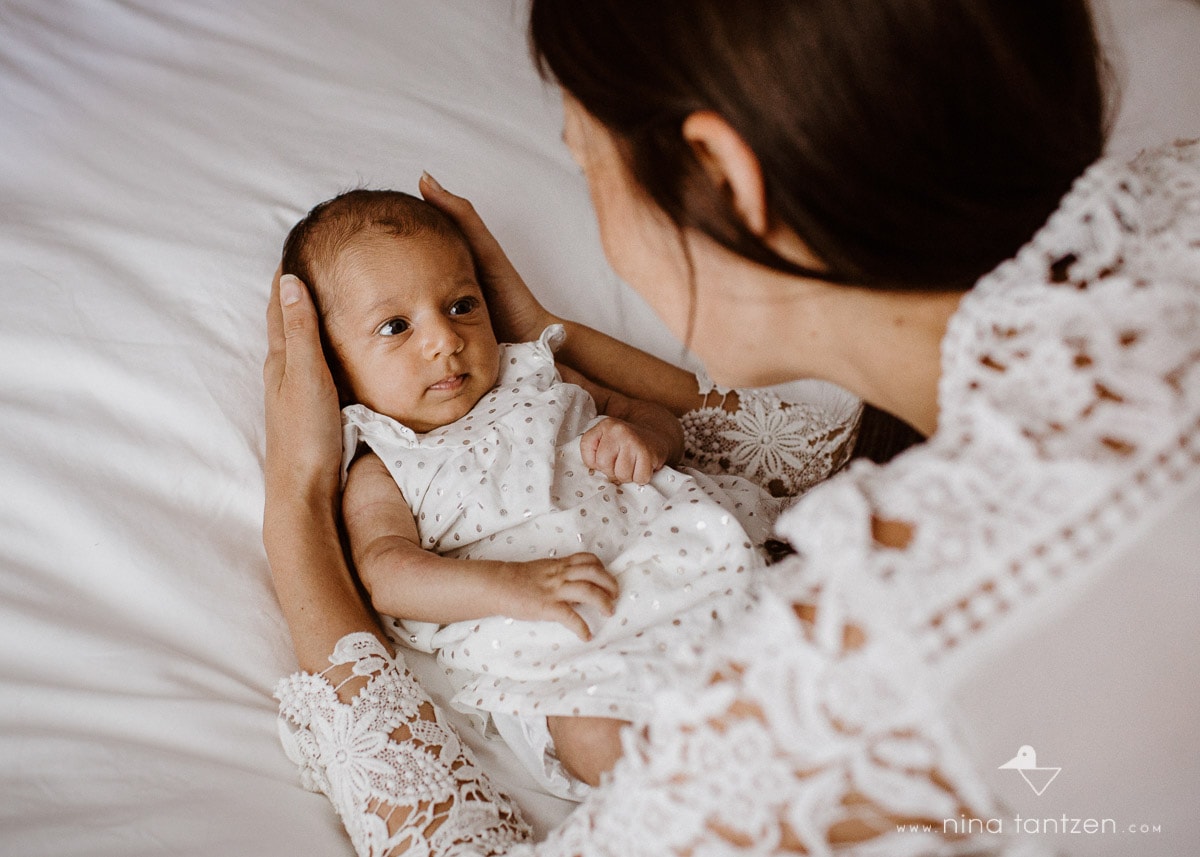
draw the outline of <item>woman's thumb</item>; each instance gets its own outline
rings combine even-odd
[[[319,329],[315,307],[308,291],[303,282],[293,275],[284,275],[280,280],[279,294],[283,320],[283,331],[290,362],[296,359],[309,360],[316,360],[321,353]]]
[[[299,302],[303,297],[304,287],[300,280],[293,275],[290,274],[280,277],[280,300],[282,305],[286,307],[292,306]]]

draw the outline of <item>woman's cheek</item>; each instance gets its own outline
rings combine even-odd
[[[619,246],[624,251],[613,265],[615,272],[640,295],[676,338],[681,341],[687,336],[688,310],[691,300],[684,273],[671,264],[671,247],[664,245],[648,246],[641,235],[633,234]]]
[[[677,338],[683,339],[686,334],[688,309],[691,298],[687,278],[687,266],[674,229],[666,229],[652,217],[630,205],[622,205],[609,200],[597,200],[596,205],[602,247],[613,270],[643,298]]]

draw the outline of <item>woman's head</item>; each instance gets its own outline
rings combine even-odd
[[[961,290],[1017,250],[1047,218],[1074,179],[1102,152],[1105,127],[1099,56],[1086,0],[656,0],[532,0],[530,42],[537,64],[608,134],[628,180],[675,228],[700,232],[744,259],[784,272],[871,287],[905,290]],[[779,252],[778,242],[768,241],[707,156],[684,131],[689,117],[711,113],[727,124],[757,160],[768,227],[795,233],[808,253]]]
[[[320,313],[323,344],[344,405],[355,401],[396,419],[416,431],[425,432],[463,417],[497,381],[500,354],[468,245],[454,223],[419,198],[396,191],[354,190],[318,205],[292,229],[284,244],[282,270],[308,283]]]

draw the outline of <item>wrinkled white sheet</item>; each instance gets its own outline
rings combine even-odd
[[[0,853],[18,855],[350,854],[350,847],[324,798],[304,793],[277,743],[272,685],[295,666],[261,549],[261,375],[264,303],[281,241],[292,222],[315,202],[359,184],[413,190],[422,168],[473,199],[546,304],[677,361],[682,351],[603,263],[583,182],[560,142],[558,96],[538,81],[524,52],[524,0],[306,0],[155,2],[0,0]],[[1171,135],[1200,135],[1200,9],[1190,0],[1114,0],[1110,30],[1120,46],[1126,103],[1113,148],[1124,152]],[[525,806],[543,828],[563,812],[563,805],[535,793],[506,760],[495,758]]]

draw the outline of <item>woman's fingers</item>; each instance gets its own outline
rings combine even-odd
[[[320,340],[319,326],[316,308],[305,285],[296,276],[286,275],[279,280],[279,303],[282,311],[284,342],[288,367],[294,366],[304,371],[328,373]]]
[[[321,346],[316,309],[304,284],[293,275],[281,275],[281,269],[276,269],[267,309],[268,353],[264,371],[278,386],[289,366],[299,370],[300,365],[310,370],[317,368],[317,363],[327,371]]]
[[[558,321],[536,299],[510,261],[500,245],[468,200],[447,191],[426,172],[418,182],[423,198],[454,221],[466,237],[477,266],[494,327],[500,340],[516,342],[535,339],[549,325]]]
[[[280,276],[277,270],[267,311],[268,353],[264,367],[265,402],[267,437],[267,485],[335,491],[341,450],[341,429],[337,393],[322,350],[316,308],[304,284],[292,275]]]
[[[264,381],[268,389],[277,387],[284,369],[285,355],[283,327],[283,316],[279,298],[279,290],[282,265],[275,272],[272,283],[271,290],[266,312],[268,343],[268,352],[264,367]]]
[[[427,171],[419,179],[419,187],[423,198],[454,220],[467,238],[477,261],[486,272],[488,277],[510,277],[521,279],[498,242],[484,223],[469,200],[446,191]]]

